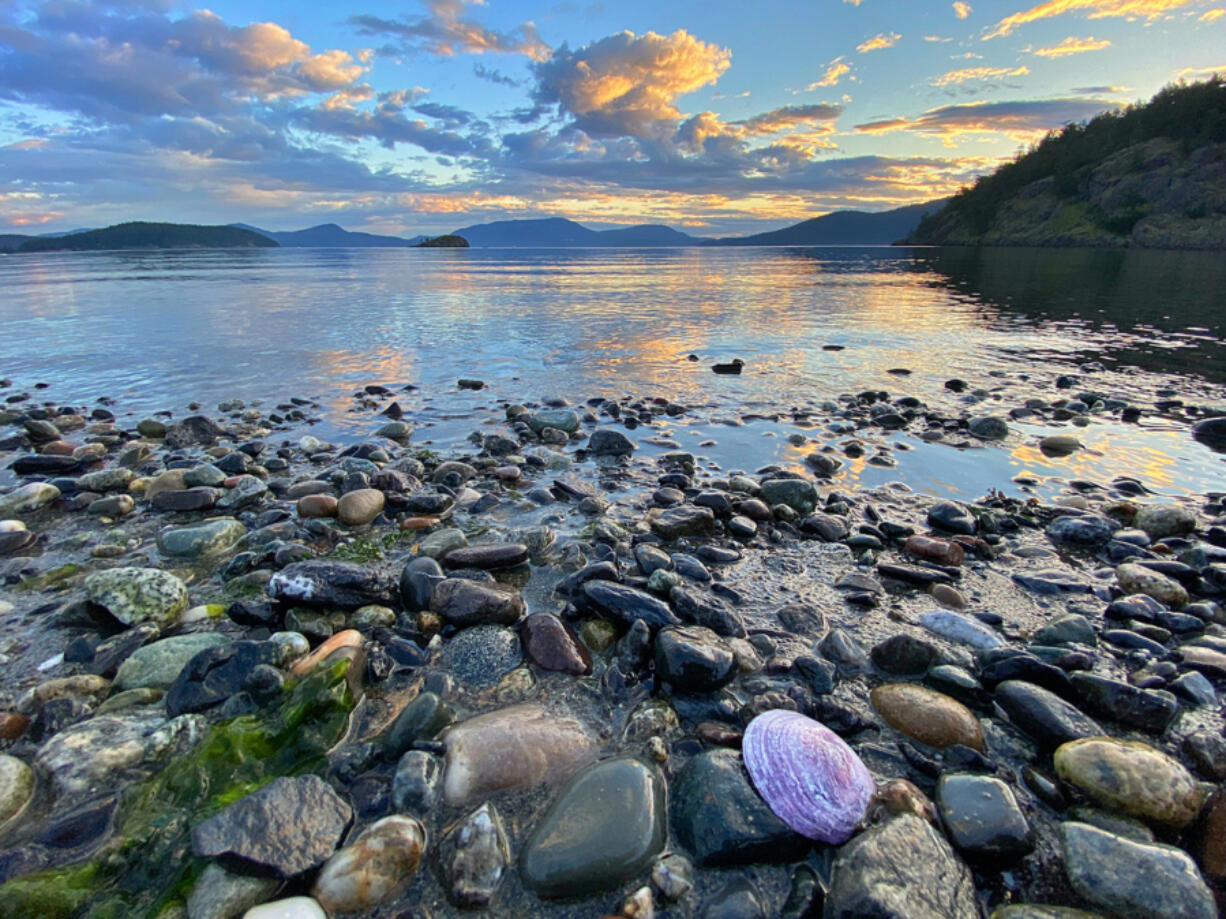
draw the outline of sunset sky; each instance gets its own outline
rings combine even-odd
[[[47,232],[140,219],[195,223],[244,222],[279,231],[333,221],[351,229],[410,235],[510,217],[566,216],[593,226],[663,222],[703,236],[756,232],[839,209],[879,210],[947,195],[1053,127],[1149,96],[1168,82],[1226,72],[1226,4],[1221,0],[976,0],[950,3],[873,0],[621,0],[589,3],[494,0],[353,0],[349,4],[222,0],[205,5],[171,0],[0,0],[0,232]]]

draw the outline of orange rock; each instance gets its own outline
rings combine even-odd
[[[885,721],[897,730],[927,745],[940,748],[960,743],[981,752],[986,749],[980,724],[972,712],[953,698],[917,684],[895,683],[876,687],[870,694],[871,705]]]
[[[41,449],[42,454],[68,456],[73,455],[76,448],[75,444],[60,440],[45,444]]]
[[[294,676],[302,676],[307,674],[334,652],[342,648],[361,648],[363,641],[361,633],[352,629],[347,629],[333,635],[312,652],[295,663],[290,670]]]
[[[427,529],[435,525],[439,522],[438,518],[426,516],[415,516],[402,519],[400,523],[400,529],[407,531],[418,531]]]
[[[306,495],[298,501],[297,510],[299,518],[327,518],[336,517],[338,513],[338,501],[334,496],[323,494]]]
[[[1226,879],[1226,790],[1220,788],[1211,798],[1205,813],[1201,865],[1207,876],[1219,879]]]
[[[29,717],[13,712],[0,712],[0,740],[13,740],[22,735],[29,723]]]
[[[964,557],[964,551],[962,546],[947,540],[917,535],[913,535],[904,542],[904,550],[913,556],[946,565],[957,566],[962,564]]]

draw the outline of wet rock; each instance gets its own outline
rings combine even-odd
[[[426,828],[416,818],[394,815],[379,820],[365,830],[351,843],[332,854],[320,871],[312,888],[312,895],[324,909],[334,913],[348,913],[370,910],[386,900],[403,887],[416,870],[427,844]]]
[[[1163,733],[1178,713],[1180,704],[1172,694],[1164,691],[1144,690],[1130,684],[1086,673],[1075,673],[1070,677],[1073,687],[1085,708],[1094,714],[1156,734]]]
[[[455,677],[472,688],[483,689],[496,685],[502,677],[520,665],[522,661],[521,643],[516,633],[508,628],[496,625],[478,625],[464,630],[449,641],[444,648],[442,663]]]
[[[156,510],[181,513],[202,511],[212,509],[216,503],[217,497],[217,490],[208,486],[183,490],[170,490],[160,491],[154,495],[150,502]]]
[[[254,506],[260,503],[268,496],[269,492],[267,485],[261,480],[251,475],[240,475],[234,485],[217,501],[217,508],[235,511]]]
[[[677,626],[660,629],[655,642],[655,667],[658,677],[671,685],[675,692],[688,693],[711,692],[725,685],[735,677],[735,657],[724,641],[714,632],[700,626]]]
[[[884,720],[897,730],[929,746],[942,747],[960,744],[982,752],[986,749],[980,724],[971,711],[951,697],[916,684],[896,683],[877,687],[869,694],[873,707]]]
[[[193,887],[186,904],[188,919],[231,919],[266,901],[277,892],[281,885],[280,879],[227,871],[220,863],[211,862],[204,868]]]
[[[524,613],[524,601],[518,592],[509,588],[487,586],[465,579],[449,578],[435,584],[430,599],[430,609],[448,622],[461,628],[483,624],[514,625]]]
[[[235,802],[193,828],[191,834],[192,853],[199,857],[233,856],[289,878],[321,865],[332,853],[353,816],[348,804],[316,775],[279,778],[255,792]]]
[[[50,504],[60,497],[60,489],[48,483],[36,482],[23,485],[6,494],[0,495],[0,518],[19,517],[36,511]]]
[[[650,519],[651,530],[664,540],[671,541],[686,537],[699,537],[709,535],[714,532],[714,515],[708,508],[696,506],[679,506],[666,510]]]
[[[590,436],[587,447],[588,451],[595,456],[621,456],[631,454],[638,446],[618,430],[610,428],[597,428]]]
[[[770,506],[783,505],[791,508],[801,515],[811,514],[814,510],[819,496],[816,486],[813,482],[801,479],[784,478],[767,480],[761,484],[760,498]]]
[[[752,786],[739,752],[723,749],[711,749],[699,753],[687,762],[671,785],[671,824],[677,841],[692,855],[698,865],[707,867],[749,864],[760,861],[778,862],[791,860],[808,848],[809,843],[775,815]]]
[[[130,716],[95,716],[55,734],[40,747],[36,757],[37,764],[50,776],[59,793],[74,795],[109,787],[122,770],[160,756],[182,738],[192,738],[199,729],[199,722],[191,719],[177,719],[168,723],[156,715],[143,714]]]
[[[987,650],[1004,645],[1004,640],[996,631],[974,618],[946,610],[935,610],[921,614],[918,618],[921,625],[931,632],[949,641],[968,645],[979,650]]]
[[[956,566],[961,565],[964,560],[965,554],[963,547],[957,543],[946,540],[916,535],[907,538],[903,545],[904,550],[915,557],[945,565]]]
[[[673,902],[680,901],[693,887],[693,867],[687,858],[675,853],[668,853],[658,859],[651,873],[651,881],[653,886],[666,901]]]
[[[0,827],[21,813],[33,796],[35,788],[35,776],[33,770],[23,761],[10,755],[0,754]]]
[[[410,750],[401,755],[393,778],[391,792],[393,807],[400,812],[423,816],[434,807],[438,796],[441,779],[441,758],[423,751]]]
[[[1155,919],[1216,919],[1217,911],[1211,894],[1192,859],[1185,852],[1170,846],[1140,844],[1084,823],[1066,822],[1059,827],[1065,859],[1065,868],[1069,883],[1080,896],[1096,906],[1121,916],[1143,916]]]
[[[84,581],[86,596],[91,603],[104,608],[117,620],[126,625],[137,625],[148,621],[162,628],[172,624],[187,607],[188,596],[185,584],[171,573],[157,569],[121,567],[92,573]]]
[[[310,897],[298,896],[270,902],[254,907],[243,914],[242,919],[328,919],[327,914],[315,899]]]
[[[776,710],[760,714],[748,725],[743,740],[743,757],[754,786],[774,813],[800,835],[829,844],[839,844],[847,840],[862,817],[876,787],[871,773],[844,741],[822,724],[795,712]]]
[[[592,673],[592,661],[591,656],[571,627],[556,616],[548,613],[533,613],[522,622],[521,633],[525,656],[534,664],[544,670],[560,672],[576,675],[586,675]]]
[[[1054,749],[1067,742],[1085,737],[1099,736],[1105,733],[1099,725],[1075,707],[1047,690],[1024,681],[1010,680],[999,684],[994,692],[996,701],[1014,724],[1045,748]]]
[[[166,638],[137,649],[119,665],[114,682],[115,692],[143,688],[168,689],[182,670],[195,655],[206,649],[224,644],[228,641],[224,636],[214,633],[196,633]]]
[[[1006,420],[1000,416],[991,415],[987,416],[980,416],[971,418],[968,424],[968,430],[974,436],[984,440],[1002,440],[1008,437],[1010,430]]]
[[[1211,678],[1221,680],[1226,679],[1226,654],[1207,647],[1184,645],[1179,650],[1181,660],[1184,665]]]
[[[9,554],[23,548],[34,540],[33,534],[29,532],[25,524],[17,520],[0,520],[0,556]]]
[[[903,814],[871,828],[841,848],[833,864],[830,888],[826,898],[826,915],[831,919],[858,919],[869,916],[879,919],[978,919],[979,913],[970,872],[954,853],[944,838],[926,821],[914,815]]]
[[[942,821],[955,847],[968,859],[992,864],[1012,862],[1031,852],[1035,845],[1034,833],[1018,805],[1010,787],[997,778],[981,775],[957,774],[942,776],[937,786],[936,799]]]
[[[751,883],[744,879],[734,879],[726,884],[714,894],[711,900],[704,905],[701,919],[766,919],[767,913],[761,901],[761,895]]]
[[[193,656],[178,674],[168,688],[165,701],[167,711],[173,717],[186,713],[201,712],[223,703],[232,696],[246,689],[254,669],[261,664],[275,666],[281,662],[282,652],[278,646],[270,642],[237,641],[206,648]]]
[[[821,513],[814,513],[805,517],[801,523],[801,530],[806,533],[817,537],[826,542],[838,542],[846,538],[849,532],[848,523],[844,518],[829,514]]]
[[[317,518],[332,518],[337,517],[339,510],[339,502],[334,496],[327,494],[310,494],[299,498],[297,505],[297,512],[299,517],[304,519]]]
[[[495,543],[478,545],[455,549],[447,553],[443,560],[445,567],[453,569],[471,568],[490,570],[512,567],[526,563],[529,558],[529,551],[526,545],[518,543]]]
[[[1134,527],[1142,530],[1154,540],[1191,533],[1196,529],[1196,516],[1190,509],[1174,504],[1149,504],[1139,508],[1133,522]]]
[[[745,637],[746,631],[739,615],[722,601],[707,593],[693,588],[678,586],[673,589],[670,595],[670,600],[677,615],[687,622],[707,628],[724,637]]]
[[[395,602],[397,592],[391,580],[379,571],[358,564],[319,559],[292,563],[272,576],[267,585],[267,592],[272,598],[290,603],[316,607],[353,610],[369,604],[387,605]]]
[[[1203,824],[1201,855],[1200,862],[1205,873],[1216,880],[1226,879],[1226,795],[1220,790],[1212,796],[1205,809],[1205,818]]]
[[[165,556],[179,558],[198,558],[227,551],[239,544],[247,535],[246,527],[233,517],[222,517],[184,527],[168,527],[159,532],[157,538],[158,551]]]
[[[668,625],[679,625],[680,621],[668,606],[656,598],[642,591],[609,581],[592,580],[582,584],[582,596],[598,614],[626,626],[633,625],[634,621],[643,620],[652,629]]]
[[[612,888],[638,875],[664,847],[666,836],[666,783],[656,768],[634,758],[619,758],[592,765],[574,777],[549,807],[526,842],[521,859],[521,873],[526,885],[545,897],[568,897]]]
[[[501,816],[491,803],[487,802],[462,820],[445,836],[441,847],[440,861],[445,873],[448,899],[457,906],[468,908],[483,908],[489,905],[495,894],[510,860],[509,848]]]
[[[1042,438],[1039,445],[1040,450],[1046,455],[1055,457],[1068,456],[1084,447],[1076,436],[1064,434],[1054,434]]]
[[[1059,517],[1048,526],[1046,532],[1049,538],[1056,543],[1076,548],[1095,549],[1105,545],[1120,526],[1117,522],[1105,517],[1087,515],[1085,516],[1067,516]]]
[[[1178,582],[1158,572],[1135,563],[1125,563],[1116,568],[1116,576],[1122,588],[1129,594],[1142,594],[1147,595],[1173,609],[1182,609],[1189,599],[1188,591]]]
[[[911,676],[924,675],[939,659],[939,652],[935,646],[906,634],[897,634],[874,646],[869,653],[875,667],[883,672],[897,676]]]
[[[490,712],[452,726],[444,736],[446,755],[443,796],[449,805],[460,805],[503,788],[553,784],[567,777],[578,767],[596,757],[596,744],[579,722],[569,717],[549,715],[540,705],[524,704]]]
[[[372,488],[361,488],[348,492],[341,496],[337,503],[337,517],[342,524],[356,527],[368,525],[384,510],[385,497],[382,492]]]
[[[1176,828],[1183,828],[1195,820],[1203,802],[1203,795],[1195,779],[1177,761],[1145,744],[1106,737],[1092,737],[1063,744],[1054,754],[1055,769],[1061,778],[1080,788],[1102,805]]]
[[[538,435],[547,428],[552,428],[569,434],[578,430],[580,422],[578,415],[571,409],[547,409],[536,412],[528,417],[529,427]]]
[[[123,490],[137,477],[131,469],[119,467],[91,472],[78,478],[76,484],[77,490],[100,493]]]
[[[1092,646],[1097,645],[1097,637],[1093,626],[1086,617],[1078,614],[1068,614],[1058,617],[1034,633],[1033,640],[1038,645],[1054,645],[1077,644]]]
[[[166,428],[163,435],[165,445],[173,449],[180,449],[197,444],[209,446],[216,443],[217,439],[225,436],[225,430],[205,416],[196,415],[188,417]]]
[[[400,578],[400,596],[405,609],[415,613],[429,608],[434,586],[445,578],[441,567],[436,560],[426,557],[419,557],[411,560],[405,565]]]
[[[932,506],[927,513],[927,521],[933,527],[948,532],[966,535],[974,535],[977,531],[977,523],[975,519],[963,506],[950,501],[942,501]]]

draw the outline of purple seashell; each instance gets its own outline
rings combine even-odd
[[[742,748],[744,761],[755,787],[773,812],[793,830],[806,837],[831,844],[839,844],[849,839],[876,789],[873,777],[856,753],[838,736],[819,722],[792,711],[772,710],[756,716],[744,732]]]

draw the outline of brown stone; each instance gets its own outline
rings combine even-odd
[[[298,499],[297,510],[299,518],[327,518],[336,517],[338,513],[338,502],[336,498],[330,495],[322,494],[311,494]]]
[[[350,526],[363,526],[372,522],[384,509],[385,501],[383,493],[375,489],[357,489],[342,496],[337,503],[337,515],[341,523]]]
[[[1226,879],[1226,786],[1222,786],[1212,795],[1205,810],[1205,816],[1203,826],[1203,844],[1201,858],[1201,865],[1206,875],[1218,879]]]
[[[352,629],[347,629],[334,634],[313,651],[293,664],[291,671],[293,675],[300,676],[310,673],[314,667],[329,657],[332,653],[344,648],[361,648],[363,641],[361,633]]]
[[[400,522],[400,528],[405,531],[422,531],[434,526],[440,522],[438,518],[427,516],[413,516],[404,518]]]
[[[951,566],[960,566],[964,559],[964,551],[961,545],[947,540],[919,535],[915,535],[907,538],[904,544],[904,550],[915,557]]]
[[[13,740],[21,736],[29,725],[29,717],[13,712],[0,712],[0,740]]]
[[[525,654],[531,662],[544,670],[580,675],[586,675],[592,673],[592,661],[590,653],[582,644],[572,628],[556,616],[548,613],[534,613],[525,619],[520,632]]]
[[[43,454],[51,455],[72,456],[77,446],[67,441],[53,441],[44,445],[40,451]]]
[[[870,697],[874,708],[888,724],[910,737],[930,746],[939,747],[961,744],[983,752],[984,740],[981,728],[973,713],[955,699],[917,684],[896,683],[881,686],[873,690]]]

